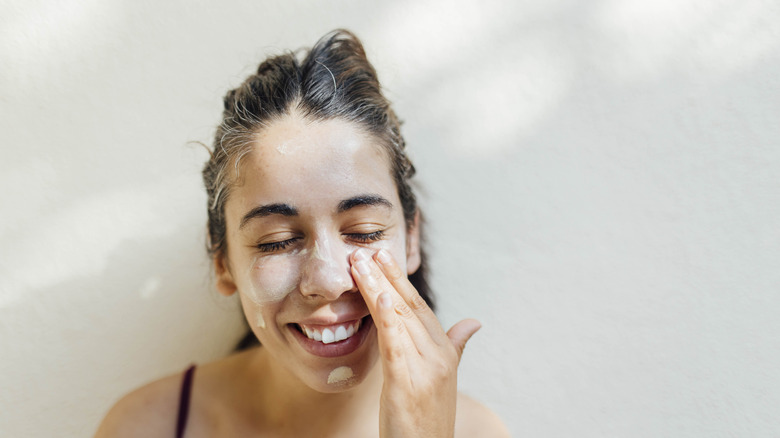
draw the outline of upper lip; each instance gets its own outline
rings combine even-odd
[[[347,323],[351,323],[363,318],[369,314],[366,310],[365,312],[344,314],[325,318],[321,317],[310,317],[295,322],[294,323],[311,326],[327,326]]]

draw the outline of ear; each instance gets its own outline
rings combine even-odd
[[[237,287],[232,277],[225,254],[217,254],[213,256],[216,276],[216,286],[219,293],[225,296],[230,296],[237,291]]]
[[[412,225],[407,229],[406,252],[407,275],[412,275],[418,270],[421,264],[420,237],[420,215],[419,210],[415,213]]]

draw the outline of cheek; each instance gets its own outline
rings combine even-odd
[[[285,254],[254,257],[246,270],[246,283],[240,292],[257,305],[263,305],[278,302],[283,299],[297,287],[300,277],[301,265],[299,252]]]
[[[255,256],[246,268],[242,283],[239,287],[240,296],[247,320],[251,324],[261,329],[266,329],[266,321],[263,314],[273,313],[275,309],[284,298],[296,289],[300,278],[300,252],[287,254],[262,256]]]
[[[406,255],[406,240],[403,235],[400,235],[393,238],[379,242],[374,245],[376,250],[383,249],[389,252],[393,257],[403,272],[406,272],[406,264],[407,260]]]
[[[241,306],[247,321],[257,336],[259,336],[257,331],[254,330],[255,328],[266,329],[266,319],[263,314],[273,314],[276,304],[271,302],[264,304],[259,304],[255,302],[246,294],[240,293]]]
[[[239,287],[239,291],[245,304],[252,304],[260,310],[264,307],[280,302],[299,287],[306,263],[312,263],[315,258],[327,263],[332,269],[326,270],[332,275],[338,275],[340,271],[331,252],[322,250],[316,242],[314,247],[311,251],[305,249],[284,254],[259,256],[254,257],[245,269],[246,274]],[[375,251],[383,249],[391,253],[402,270],[406,270],[406,244],[404,236],[400,235],[389,239],[372,243],[368,246]],[[363,246],[360,245],[347,245],[337,252],[344,255],[344,259],[348,260],[348,254]],[[262,326],[260,312],[258,310],[258,326]]]

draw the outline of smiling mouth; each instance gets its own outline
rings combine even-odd
[[[298,331],[308,338],[312,340],[320,342],[324,344],[331,344],[349,339],[357,333],[364,321],[361,319],[356,321],[324,326],[318,325],[294,324]]]

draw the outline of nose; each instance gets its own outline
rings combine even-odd
[[[300,287],[301,293],[305,296],[319,296],[329,300],[335,300],[343,293],[357,290],[350,272],[349,259],[350,248],[341,242],[323,236],[316,239],[305,255],[306,259],[303,266]]]

